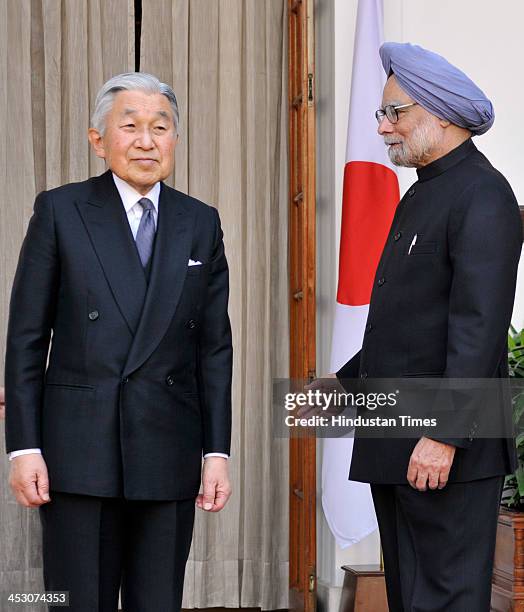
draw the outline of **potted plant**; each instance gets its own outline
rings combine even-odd
[[[517,430],[516,445],[518,463],[515,473],[506,477],[502,498],[497,531],[491,607],[492,611],[501,612],[505,611],[524,612],[524,427],[524,391],[517,388],[512,398],[514,422]],[[518,332],[511,326],[508,338],[508,358],[510,379],[524,378],[524,330]]]

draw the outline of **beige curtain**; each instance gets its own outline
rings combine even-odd
[[[143,0],[141,67],[175,86],[181,109],[181,143],[177,150],[176,187],[220,208],[231,272],[230,312],[235,342],[234,425],[231,470],[235,493],[226,511],[213,516],[199,514],[187,573],[184,605],[188,607],[239,606],[268,609],[287,608],[288,526],[287,443],[272,437],[270,418],[272,378],[287,376],[288,359],[287,190],[287,140],[285,74],[285,1],[279,0]],[[37,192],[69,181],[82,180],[103,170],[103,163],[90,153],[85,135],[96,91],[109,76],[134,68],[134,0],[0,0],[0,68],[1,72],[0,109],[3,136],[0,147],[2,201],[0,205],[0,366],[2,371],[9,294],[18,253]],[[8,492],[3,426],[0,422],[0,537],[0,596],[13,591],[39,591],[42,587],[38,513],[18,507]]]
[[[235,348],[233,397],[234,407],[232,455],[230,461],[234,493],[226,509],[215,516],[198,513],[192,549],[186,575],[184,607],[259,607],[269,609],[288,608],[288,449],[286,441],[273,439],[271,428],[271,378],[288,375],[287,176],[287,139],[285,78],[287,67],[285,55],[285,0],[149,0],[143,3],[141,51],[141,70],[152,72],[175,87],[181,109],[181,141],[177,149],[175,187],[217,207],[222,219],[231,278],[230,314]]]
[[[5,339],[9,294],[19,250],[37,192],[67,182],[81,180],[103,171],[103,163],[90,154],[86,137],[90,113],[97,90],[111,75],[134,68],[134,27],[133,2],[127,0],[0,0],[0,117],[2,138],[0,142],[0,250],[0,368],[3,376]],[[0,598],[2,610],[6,600],[6,593],[25,591],[39,592],[42,588],[39,525],[37,512],[20,508],[11,497],[7,484],[8,462],[5,454],[3,421],[0,425]]]

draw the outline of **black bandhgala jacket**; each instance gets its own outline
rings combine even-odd
[[[522,242],[522,226],[516,199],[507,181],[476,148],[470,138],[445,156],[417,170],[418,180],[405,194],[398,206],[375,276],[362,350],[337,373],[339,379],[412,377],[489,378],[507,377],[507,336],[514,300],[517,271]],[[350,479],[367,482],[389,484],[407,484],[406,476],[410,457],[418,439],[364,438],[357,431],[350,470]],[[461,433],[460,437],[441,440],[457,446],[449,481],[463,482],[513,472],[516,459],[514,440],[509,438],[478,439]],[[418,239],[408,253],[415,234]]]

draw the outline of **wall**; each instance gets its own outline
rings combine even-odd
[[[475,139],[476,145],[509,180],[520,203],[524,205],[524,150],[518,135],[522,128],[519,106],[524,98],[524,83],[520,76],[523,45],[521,41],[521,24],[524,20],[524,4],[518,0],[506,0],[495,8],[490,0],[423,0],[384,0],[384,24],[385,40],[416,43],[440,53],[465,71],[492,99],[496,114],[495,126],[486,134]],[[329,367],[332,315],[336,291],[343,170],[345,159],[347,117],[350,91],[353,41],[358,0],[316,0],[317,99],[318,105],[317,125],[318,239],[318,373],[326,373]],[[339,566],[348,563],[373,563],[379,560],[378,536],[374,534],[358,544],[343,551],[336,546],[322,515],[319,495],[318,500],[318,551],[320,608],[338,610],[338,596],[343,574]],[[524,263],[522,259],[512,322],[519,328],[524,325]],[[414,170],[402,168],[398,174],[402,194],[416,178]]]

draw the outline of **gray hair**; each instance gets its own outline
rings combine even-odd
[[[177,100],[173,89],[168,85],[159,81],[159,79],[153,75],[142,72],[132,72],[117,75],[108,80],[101,88],[96,97],[94,110],[91,117],[91,126],[103,135],[106,128],[105,122],[108,114],[111,110],[116,94],[120,91],[141,91],[148,94],[161,94],[166,96],[172,108],[175,128],[176,133],[178,131],[179,115]]]

